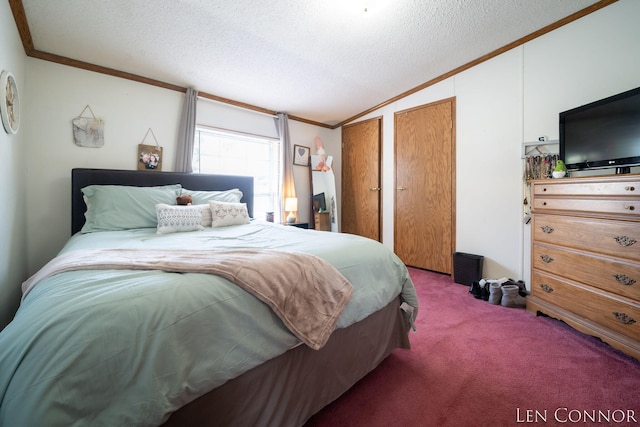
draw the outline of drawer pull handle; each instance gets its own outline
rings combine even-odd
[[[636,283],[636,279],[631,278],[624,274],[614,274],[613,276],[616,280],[619,283],[626,286],[630,286]]]
[[[626,236],[618,236],[614,238],[618,244],[625,247],[630,246],[636,243],[637,241],[633,238]]]
[[[625,206],[624,209],[632,211],[635,210],[635,206],[631,205],[627,206]]]
[[[547,202],[542,202],[542,205],[545,206],[547,205]]]
[[[541,226],[541,230],[545,233],[547,234],[551,234],[554,230],[554,228],[549,226],[548,226],[544,225],[546,226]]]
[[[635,187],[631,186],[627,186],[626,188],[625,186],[625,190],[630,191],[635,191]]]
[[[546,293],[550,293],[554,291],[554,289],[550,286],[547,284],[543,283],[539,285],[543,292],[544,291]]]
[[[541,255],[540,258],[543,262],[548,264],[549,263],[553,262],[554,260],[553,258],[547,255]]]
[[[635,319],[631,317],[624,313],[616,312],[612,312],[612,313],[618,321],[626,325],[634,324],[636,321]]]

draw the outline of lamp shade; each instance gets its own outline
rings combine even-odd
[[[297,211],[298,207],[297,206],[297,198],[286,198],[285,201],[285,211],[289,212],[293,212]]]

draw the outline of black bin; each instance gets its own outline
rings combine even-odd
[[[474,281],[478,282],[482,277],[483,261],[484,257],[480,255],[468,254],[470,253],[455,252],[453,255],[454,273],[453,277],[455,283],[471,286]]]

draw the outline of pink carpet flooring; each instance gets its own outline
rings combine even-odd
[[[421,303],[416,332],[410,334],[412,350],[396,350],[377,368],[336,401],[309,420],[306,427],[335,426],[511,426],[522,425],[551,426],[640,425],[640,362],[617,351],[595,338],[579,333],[560,321],[540,316],[534,316],[524,310],[493,305],[473,298],[468,292],[469,287],[453,283],[451,277],[416,269],[410,269]]]

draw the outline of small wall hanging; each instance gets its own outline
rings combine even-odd
[[[160,147],[156,138],[151,128],[149,128],[143,139],[141,144],[138,145],[138,170],[153,170],[162,171],[162,147]],[[144,143],[150,132],[155,142],[155,145],[148,145]]]
[[[74,143],[79,146],[83,147],[98,148],[104,145],[104,124],[102,119],[96,118],[90,106],[86,105],[78,117],[72,119],[73,135]],[[90,111],[91,116],[83,116],[87,109]]]
[[[10,134],[17,134],[20,122],[20,104],[17,84],[12,73],[4,69],[0,74],[0,112],[1,118],[5,131]]]

